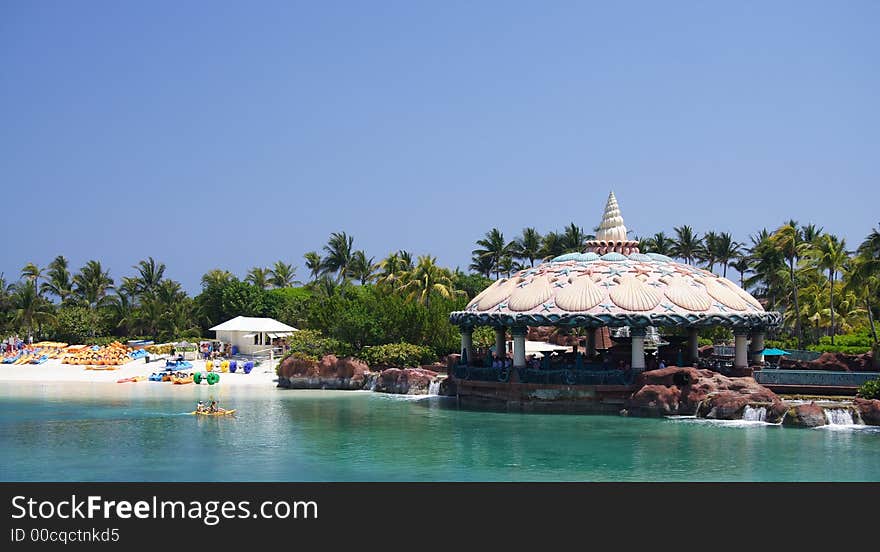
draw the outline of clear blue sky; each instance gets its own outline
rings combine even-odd
[[[0,169],[4,247],[0,268],[13,281],[26,261],[46,265],[57,253],[66,255],[75,269],[92,257],[105,262],[114,278],[130,274],[136,261],[151,255],[168,264],[167,274],[193,293],[203,272],[219,266],[243,276],[248,267],[283,259],[299,266],[299,277],[307,278],[302,253],[321,249],[331,231],[347,231],[376,260],[397,249],[434,254],[443,265],[467,267],[473,242],[494,226],[511,238],[527,225],[545,232],[574,221],[588,230],[597,224],[609,189],[616,191],[629,229],[641,236],[688,222],[698,230],[731,231],[740,241],[762,227],[774,228],[789,218],[816,223],[856,244],[880,221],[880,1],[633,2],[414,2],[20,1],[0,0]]]

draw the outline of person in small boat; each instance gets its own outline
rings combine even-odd
[[[203,401],[199,400],[197,404],[196,412],[197,412],[201,413],[206,411],[205,405],[204,405]]]
[[[211,413],[220,413],[225,412],[225,409],[218,407],[217,402],[216,400],[212,400],[210,406],[208,410]]]

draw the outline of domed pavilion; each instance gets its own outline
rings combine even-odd
[[[631,338],[631,367],[634,374],[645,370],[644,339],[648,327],[683,327],[688,333],[688,355],[693,362],[698,356],[698,333],[700,329],[720,326],[732,328],[735,338],[734,368],[747,368],[749,361],[761,364],[765,329],[780,324],[781,316],[778,312],[767,312],[754,297],[730,280],[703,269],[676,261],[664,255],[640,252],[637,241],[630,240],[614,192],[609,195],[595,239],[588,242],[584,252],[566,254],[497,281],[476,296],[463,311],[452,312],[449,320],[460,328],[462,365],[479,365],[473,354],[472,333],[476,326],[490,326],[496,329],[496,351],[504,355],[508,328],[513,336],[512,371],[501,370],[484,378],[504,381],[512,375],[510,382],[527,371],[525,337],[529,326],[553,326],[585,329],[587,336],[586,359],[595,358],[596,329],[628,327]],[[579,357],[569,369],[573,374],[584,365]],[[578,379],[570,373],[566,378],[571,384]]]

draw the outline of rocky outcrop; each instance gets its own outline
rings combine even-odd
[[[880,400],[874,399],[855,398],[853,402],[853,407],[858,413],[863,423],[867,425],[880,425]]]
[[[871,353],[857,354],[836,353],[826,352],[816,359],[811,361],[806,361],[790,360],[783,357],[779,361],[780,368],[791,369],[858,372],[874,371],[873,357]]]
[[[646,416],[693,415],[713,419],[740,419],[746,405],[766,407],[768,422],[779,422],[786,409],[777,395],[751,378],[743,377],[728,377],[709,370],[702,370],[691,367],[669,367],[663,369],[648,371],[640,375],[638,382],[643,385],[627,400],[626,407],[629,414]]]
[[[803,404],[796,405],[789,408],[783,420],[783,426],[790,427],[804,427],[809,428],[823,426],[827,423],[824,411],[822,407],[812,402]]]
[[[278,386],[293,389],[333,389],[354,390],[363,388],[367,376],[370,372],[369,366],[361,360],[351,357],[338,358],[334,355],[327,355],[318,361],[300,356],[293,355],[283,360],[278,368]]]
[[[428,394],[430,385],[438,375],[437,372],[420,368],[389,368],[382,371],[377,378],[374,390],[378,392],[413,395]]]

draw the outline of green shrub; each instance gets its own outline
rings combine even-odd
[[[479,326],[474,329],[472,336],[472,343],[474,347],[481,348],[488,348],[495,345],[495,329],[489,326]]]
[[[304,355],[312,358],[319,359],[328,354],[333,354],[339,357],[350,356],[353,352],[351,346],[335,339],[326,337],[318,331],[314,330],[303,329],[294,333],[286,338],[290,348],[286,356],[297,355]]]
[[[861,386],[858,391],[858,396],[867,399],[880,399],[880,379],[876,380],[873,380],[866,382]]]
[[[429,364],[437,361],[437,356],[431,348],[407,343],[394,343],[363,348],[356,356],[371,366],[385,366],[402,368],[418,366],[424,364]]]
[[[836,345],[821,345],[811,345],[806,348],[810,351],[819,352],[848,353],[846,354],[861,354],[871,351],[871,346],[851,346],[834,344]]]

